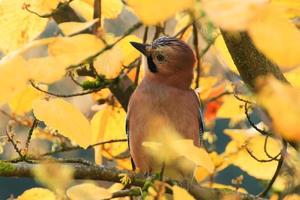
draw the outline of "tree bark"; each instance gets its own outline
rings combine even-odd
[[[67,164],[68,165],[74,168],[74,179],[97,180],[113,182],[120,182],[120,174],[126,174],[130,177],[132,181],[130,185],[135,186],[142,187],[146,180],[141,174],[134,174],[130,171],[123,170],[119,170],[115,168],[111,168],[102,166],[89,166],[77,163]],[[228,189],[217,189],[202,187],[193,183],[192,185],[189,185],[188,191],[198,200],[202,200],[223,199],[223,197],[232,195],[235,199],[244,200],[263,200],[263,198],[256,197],[250,194],[240,193],[236,191]],[[11,163],[2,161],[0,164],[0,176],[5,177],[26,177],[33,178],[33,174],[32,169],[40,164],[32,164],[24,162],[16,163]],[[120,197],[124,192],[120,192],[118,193]],[[128,192],[129,195],[133,193]]]
[[[258,77],[270,74],[279,80],[288,83],[287,79],[284,76],[277,65],[273,63],[269,60],[260,52],[256,49],[247,33],[243,32],[237,33],[233,33],[222,31],[221,32],[231,56],[240,74],[243,81],[255,92],[255,82]]]

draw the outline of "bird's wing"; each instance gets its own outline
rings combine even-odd
[[[205,145],[203,143],[204,125],[204,119],[201,108],[201,103],[199,98],[198,97],[198,96],[194,90],[193,89],[193,93],[198,103],[199,115],[198,115],[199,131],[200,142],[200,146],[201,146]]]
[[[127,116],[126,118],[126,126],[125,126],[127,138],[128,144],[129,153],[130,151],[130,135],[129,124],[129,120]],[[136,167],[134,163],[132,156],[131,158],[132,170],[135,170],[136,168]]]

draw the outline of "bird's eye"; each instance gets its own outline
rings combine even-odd
[[[165,58],[162,54],[158,54],[157,57],[158,62],[159,61],[163,61]]]

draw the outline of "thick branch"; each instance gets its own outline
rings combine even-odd
[[[74,179],[83,179],[100,180],[112,182],[120,182],[120,174],[127,174],[132,179],[131,185],[136,186],[142,187],[146,181],[141,175],[137,174],[134,175],[132,172],[124,170],[117,170],[116,168],[112,168],[101,166],[88,166],[76,163],[68,164],[74,168]],[[215,189],[207,188],[196,185],[190,185],[188,190],[195,198],[200,200],[221,199],[225,196],[230,195],[237,195],[237,199],[243,200],[262,199],[252,195],[239,193],[233,190],[225,189]],[[22,162],[18,163],[12,163],[0,162],[0,176],[5,177],[33,177],[32,169],[39,164],[31,164]]]
[[[232,33],[221,31],[225,41],[226,45],[237,68],[244,82],[253,89],[255,88],[255,82],[257,77],[264,75],[271,74],[279,80],[284,82],[288,82],[284,76],[277,65],[273,63],[269,60],[261,53],[257,50],[251,41],[250,37],[245,32],[237,33]]]

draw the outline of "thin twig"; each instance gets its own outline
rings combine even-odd
[[[213,97],[212,97],[205,102],[206,103],[212,102],[217,100],[222,97],[226,95],[232,95],[233,93],[234,92],[226,91],[222,93]]]
[[[82,87],[82,84],[75,79],[74,74],[73,72],[69,72],[69,76],[70,78],[77,86]]]
[[[34,116],[34,119],[31,127],[28,133],[28,135],[25,146],[26,150],[28,150],[32,136],[33,132],[36,127],[38,123],[38,121]]]
[[[264,151],[267,157],[271,158],[275,160],[279,161],[278,157],[279,157],[281,153],[278,154],[274,157],[269,154],[267,150],[267,144],[269,136],[270,135],[266,135],[265,137],[264,146]]]
[[[257,127],[251,119],[248,111],[248,104],[249,102],[245,100],[244,99],[245,104],[244,106],[245,110],[245,114],[247,118],[248,121],[253,128],[257,131],[263,135],[270,135],[270,133],[268,133],[268,132]],[[236,94],[235,97],[237,97]]]
[[[33,87],[38,90],[49,95],[57,97],[68,98],[78,96],[82,96],[88,94],[89,94],[100,91],[101,90],[106,87],[108,86],[103,87],[99,87],[99,88],[92,89],[82,92],[71,94],[58,94],[50,92],[47,91],[40,88],[31,80],[30,82],[32,86]]]
[[[99,27],[101,27],[101,22],[102,14],[101,10],[102,12],[102,4],[101,0],[94,0],[94,8],[93,19],[99,18],[99,21],[98,19],[97,23],[94,24],[92,28],[92,33],[95,34],[96,34]]]
[[[21,160],[24,160],[24,156],[21,151],[21,150],[18,146],[16,142],[15,142],[13,137],[15,136],[10,132],[12,132],[12,128],[11,125],[8,124],[6,130],[6,135],[8,139],[8,140],[12,145],[14,149],[18,154]]]
[[[278,176],[284,162],[284,158],[286,154],[287,148],[287,143],[283,138],[282,140],[283,146],[283,150],[282,148],[280,159],[279,159],[277,167],[274,174],[272,178],[265,189],[259,194],[257,195],[260,197],[265,197],[271,188],[273,184]]]
[[[66,152],[76,150],[83,149],[82,147],[78,146],[73,146],[69,147],[64,147],[60,149],[54,151],[48,152],[44,154],[40,155],[43,157],[44,156],[54,155],[54,154]],[[114,139],[106,141],[105,141],[93,144],[87,147],[86,149],[89,149],[96,146],[108,144],[110,143],[125,142],[128,140],[126,139]]]
[[[207,53],[210,48],[215,42],[215,41],[219,35],[220,34],[216,35],[213,39],[208,42],[205,48],[201,50],[200,56],[202,57]]]
[[[84,63],[90,63],[90,61],[94,60],[96,57],[102,54],[108,50],[112,49],[114,46],[127,36],[134,32],[135,31],[142,26],[142,23],[140,22],[138,22],[135,24],[126,31],[125,32],[123,35],[114,42],[113,43],[108,45],[104,48],[95,54],[89,57],[80,63],[76,65],[70,67],[70,68],[74,68],[80,66]]]
[[[194,21],[193,26],[193,43],[195,51],[196,57],[196,75],[195,84],[195,88],[198,88],[199,86],[200,71],[201,64],[200,63],[200,56],[199,49],[198,44],[199,46],[198,37],[198,31],[196,23]]]
[[[277,157],[281,155],[281,153],[280,153],[276,156],[269,159],[260,159],[258,158],[253,154],[251,150],[250,151],[247,147],[245,148],[249,155],[254,159],[259,162],[267,162],[278,161],[277,158]]]
[[[59,3],[57,7],[57,8],[54,9],[51,13],[45,14],[40,14],[35,11],[29,9],[30,5],[31,4],[25,4],[24,2],[23,8],[29,12],[33,14],[38,16],[39,17],[44,18],[48,18],[52,16],[59,11],[64,7],[69,5],[73,0],[69,0],[69,1],[63,3]]]

